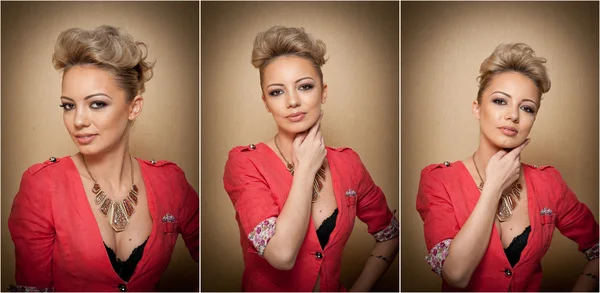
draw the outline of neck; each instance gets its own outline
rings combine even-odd
[[[480,173],[483,180],[485,181],[486,177],[485,171],[488,163],[491,157],[503,148],[498,147],[492,143],[484,136],[480,133],[480,141],[479,146],[474,155],[474,160]]]
[[[293,133],[288,133],[283,131],[282,132],[280,128],[275,138],[276,142],[277,146],[278,146],[281,153],[284,157],[284,159],[293,164],[292,155],[293,142],[297,134]]]
[[[100,154],[89,155],[85,155],[85,161],[90,172],[103,189],[117,189],[121,188],[128,189],[131,187],[131,168],[133,167],[131,163],[129,150],[128,146],[124,145],[118,147],[112,151]],[[84,156],[80,152],[78,155]]]

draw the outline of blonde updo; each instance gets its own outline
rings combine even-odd
[[[479,86],[479,90],[477,96],[477,101],[481,102],[482,94],[493,77],[497,74],[503,72],[511,71],[520,73],[530,78],[536,86],[539,92],[539,98],[550,90],[551,84],[545,65],[547,59],[540,57],[536,57],[532,48],[523,43],[516,43],[514,44],[505,44],[499,45],[489,57],[485,59],[480,68],[480,75],[477,79]]]
[[[112,26],[104,25],[92,30],[86,30],[78,28],[73,28],[63,31],[58,37],[52,59],[53,65],[56,70],[66,70],[76,65],[93,65],[108,70],[114,74],[119,86],[125,91],[128,102],[132,100],[135,96],[144,92],[145,88],[144,84],[152,78],[154,63],[147,62],[147,47],[145,43],[134,40],[132,36]]]
[[[263,81],[264,68],[275,59],[282,56],[297,56],[305,58],[312,62],[319,75],[321,82],[323,81],[323,76],[321,68],[327,61],[325,57],[326,49],[325,43],[321,40],[315,40],[301,28],[289,28],[281,26],[274,26],[267,30],[258,34],[255,39],[252,54],[252,60],[251,62],[254,67],[259,69],[261,85]]]

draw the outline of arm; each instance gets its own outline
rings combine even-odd
[[[293,178],[291,190],[280,214],[277,218],[275,232],[264,250],[264,258],[274,267],[281,270],[289,270],[294,266],[296,258],[307,231],[308,227],[311,208],[312,185],[313,179],[304,172],[299,172]]]
[[[357,217],[368,226],[368,231],[374,238],[376,242],[363,270],[349,291],[369,291],[387,270],[395,258],[398,253],[399,243],[399,223],[395,215],[390,211],[385,195],[379,186],[376,185],[357,153],[349,149],[354,158],[355,165],[352,169],[357,171],[359,180],[357,188],[356,213]],[[352,196],[347,194],[346,200],[351,200]]]
[[[583,252],[588,261],[582,273],[579,277],[574,286],[573,291],[598,291],[598,249],[599,233],[598,225],[592,213],[586,205],[579,201],[574,193],[568,186],[558,171],[553,168],[547,168],[542,172],[549,172],[552,177],[552,182],[554,186],[553,190],[558,191],[557,209],[556,218],[556,228],[565,236],[577,243],[580,251]]]
[[[465,288],[468,284],[473,273],[479,264],[488,247],[490,236],[494,222],[494,219],[497,208],[500,191],[498,187],[490,184],[486,184],[476,205],[470,216],[451,242],[448,250],[448,254],[442,266],[442,276],[450,286],[461,288]]]
[[[19,191],[14,199],[10,215],[8,221],[8,225],[15,248],[16,267],[15,276],[17,286],[11,286],[10,290],[47,290],[53,288],[52,265],[53,246],[55,238],[54,222],[52,217],[51,196],[45,192],[50,183],[26,171],[23,176]]]
[[[307,231],[310,218],[312,191],[313,181],[318,169],[322,166],[326,153],[321,133],[319,119],[307,132],[295,136],[292,148],[292,158],[295,168],[292,184],[290,191],[281,211],[274,202],[269,187],[252,162],[237,162],[233,160],[226,165],[225,186],[238,213],[242,227],[259,254],[265,258],[274,268],[281,270],[289,270],[294,266],[296,258]]]
[[[591,260],[589,260],[582,273],[577,280],[573,289],[574,292],[598,292],[599,284],[598,276],[599,274],[599,262],[598,258]]]
[[[417,208],[424,222],[425,237],[430,254],[426,259],[432,266],[434,271],[440,275],[451,287],[466,288],[470,281],[472,275],[478,266],[487,249],[501,192],[518,179],[520,162],[519,155],[521,150],[526,146],[528,141],[508,153],[500,151],[491,157],[486,168],[487,180],[476,205],[464,224],[460,228],[455,219],[453,206],[445,187],[425,169],[422,174],[417,203]]]
[[[181,209],[182,213],[181,221],[178,220],[179,230],[191,256],[194,261],[199,262],[199,225],[200,227],[199,218],[199,198],[197,193],[191,185],[187,181],[184,173],[180,168],[176,168],[179,174],[178,187],[181,191],[183,198],[181,202]]]
[[[365,292],[369,291],[387,270],[395,258],[398,252],[399,242],[399,237],[392,238],[393,239],[376,243],[367,261],[363,270],[354,284],[349,291],[354,292]]]

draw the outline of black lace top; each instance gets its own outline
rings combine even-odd
[[[324,220],[317,230],[316,233],[322,248],[323,250],[325,246],[328,242],[331,234],[335,227],[338,213],[338,209],[336,208],[331,216]]]
[[[143,251],[148,239],[142,244],[134,249],[129,257],[126,261],[123,261],[118,258],[113,250],[104,243],[112,266],[115,271],[123,281],[128,282],[133,274],[136,267],[142,257]]]
[[[522,251],[523,251],[527,244],[529,234],[531,230],[531,226],[528,226],[523,233],[515,237],[507,248],[503,249],[512,267],[516,265],[520,259]]]

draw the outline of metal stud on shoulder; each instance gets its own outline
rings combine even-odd
[[[53,163],[57,161],[58,160],[54,157],[50,157],[49,160],[49,161]]]
[[[446,161],[443,163],[446,167],[450,166],[450,162]]]

